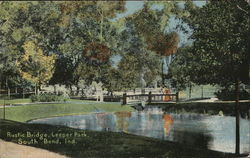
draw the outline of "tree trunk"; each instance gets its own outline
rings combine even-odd
[[[192,87],[191,82],[189,85],[189,99],[191,99]]]
[[[77,88],[76,86],[77,90],[76,94],[78,97],[79,93],[80,87],[77,86]]]
[[[164,71],[163,73],[164,68],[163,70],[164,64],[164,60],[162,60],[162,87],[164,87]]]
[[[37,94],[40,95],[40,85],[37,89]]]
[[[101,44],[103,41],[103,27],[104,17],[103,13],[104,15],[103,10],[102,6],[103,7],[102,5],[104,3],[101,1],[100,0],[101,6],[100,4],[100,9],[99,13],[101,17],[101,19],[100,24],[101,22],[100,27],[100,38]]]
[[[6,79],[6,83],[7,91],[9,99],[10,99],[10,88],[9,87],[7,77]]]
[[[4,99],[3,112],[3,118],[5,121],[5,97],[4,95]]]
[[[37,95],[37,84],[35,84],[35,95]]]
[[[72,95],[73,94],[72,85],[69,85],[70,91],[70,95]]]
[[[25,91],[23,87],[23,100],[25,97],[25,93],[24,95]]]
[[[39,84],[37,85],[36,83],[36,94],[39,95],[40,95],[41,87],[41,85]]]
[[[237,155],[241,154],[240,153],[240,117],[239,119],[240,115],[240,111],[239,98],[239,78],[237,78],[235,82],[235,105],[236,121],[236,135],[235,139],[236,137],[235,153]]]
[[[176,94],[176,102],[180,101],[179,100],[179,91],[177,91]]]
[[[100,41],[101,40],[102,43],[103,41],[103,19],[104,21],[103,13],[103,9],[101,12],[101,30],[100,31],[101,37]]]
[[[57,93],[56,85],[53,85],[54,90],[54,94],[58,94]]]
[[[204,98],[203,87],[202,85],[201,87],[201,98],[203,99]]]
[[[11,96],[10,92],[10,88],[8,86],[8,97],[10,100],[10,94]]]

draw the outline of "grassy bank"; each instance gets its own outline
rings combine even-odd
[[[69,100],[71,101],[67,103],[53,104],[33,104],[18,106],[10,107],[6,108],[6,119],[11,120],[22,122],[38,118],[43,118],[55,116],[72,115],[79,114],[83,114],[91,112],[104,111],[108,112],[125,111],[133,111],[132,107],[126,106],[121,106],[120,103],[102,103],[91,101],[87,101],[75,100],[73,101]],[[0,118],[3,118],[3,108],[0,108]]]
[[[21,123],[12,121],[2,120],[0,118],[0,138],[5,140],[10,141],[17,143],[25,143],[25,141],[34,144],[28,144],[31,146],[37,147],[45,149],[65,155],[76,158],[91,157],[117,157],[115,158],[124,157],[148,157],[181,158],[210,158],[214,157],[219,158],[227,158],[234,156],[204,149],[196,149],[179,144],[138,136],[131,135],[123,133],[103,132],[97,132],[74,129],[60,126],[40,125]],[[53,141],[54,139],[54,143],[49,144],[48,141]],[[28,132],[34,134],[32,137]],[[19,137],[15,136],[19,134]]]
[[[4,103],[8,105],[11,104],[15,104],[26,103],[30,103],[31,102],[30,99],[18,99],[6,100],[0,99],[0,105],[3,105]]]

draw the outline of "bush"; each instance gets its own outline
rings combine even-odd
[[[38,102],[39,100],[39,96],[37,95],[32,95],[30,96],[31,102]]]
[[[231,89],[223,89],[219,91],[214,93],[218,99],[223,100],[235,100],[235,90]],[[245,100],[250,99],[250,94],[245,90],[241,90],[243,91],[240,91],[239,99],[241,100]]]
[[[64,101],[64,102],[68,99],[61,96],[53,94],[41,94],[39,95],[32,95],[30,98],[32,102],[57,102]]]

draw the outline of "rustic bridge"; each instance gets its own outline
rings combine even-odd
[[[125,93],[123,94],[122,99],[122,105],[130,104],[134,104],[139,103],[143,101],[149,104],[153,103],[162,102],[178,102],[179,98],[179,97],[178,93],[172,94],[152,94],[152,92],[147,93],[149,94],[140,94],[132,95],[128,95]]]

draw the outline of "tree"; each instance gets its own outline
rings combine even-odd
[[[113,92],[115,91],[119,91],[122,90],[122,77],[121,73],[118,69],[113,67],[109,67],[109,71],[108,69],[107,73],[104,73],[101,79],[102,84],[103,82],[103,87],[106,88],[109,94],[109,95],[113,96]]]
[[[193,51],[193,47],[189,46],[186,46],[184,47],[179,48],[173,59],[173,60],[170,64],[169,68],[169,72],[167,76],[166,74],[166,78],[170,79],[170,82],[173,87],[175,87],[177,92],[184,90],[187,88],[189,88],[189,100],[191,97],[192,87],[196,84],[202,84],[199,82],[195,82],[194,79],[195,76],[193,70],[199,66],[203,66],[196,63],[198,62],[193,62],[198,60],[195,55],[194,57]]]
[[[172,86],[176,88],[177,90],[178,91],[183,90],[190,85],[191,79],[190,73],[192,70],[193,65],[190,64],[194,64],[192,61],[193,56],[192,55],[192,51],[190,47],[185,47],[183,48],[179,48],[177,53],[175,57],[170,65],[169,73],[169,77],[171,80]]]
[[[155,53],[149,50],[147,50],[147,46],[140,35],[135,29],[136,25],[132,21],[128,20],[125,24],[125,29],[121,32],[120,39],[119,47],[121,52],[124,52],[120,55],[122,56],[121,60],[118,65],[118,68],[121,73],[122,77],[122,85],[123,89],[127,90],[128,89],[133,89],[139,87],[144,88],[152,85],[160,74],[159,69],[160,71],[160,57]]]
[[[0,56],[0,88],[4,87],[4,88],[8,89],[8,93],[10,93],[10,88],[14,88],[14,87],[18,86],[18,80],[20,80],[20,76],[17,71],[15,63],[16,59],[19,57],[19,53],[20,43],[18,42],[21,38],[22,37],[22,33],[18,30],[15,31],[15,26],[12,22],[15,17],[16,10],[18,6],[21,6],[18,4],[12,5],[11,3],[7,2],[1,2],[0,9],[0,35],[1,33],[0,40],[0,49],[1,47]]]
[[[71,85],[77,85],[78,79],[75,78],[74,74],[75,68],[76,68],[74,63],[72,59],[73,58],[71,58],[67,56],[58,56],[56,60],[55,61],[55,69],[52,77],[49,82],[49,84],[55,85],[56,84],[62,84],[67,86],[65,87],[70,87],[71,89]]]
[[[74,83],[77,83],[79,79],[85,79],[87,84],[91,84],[92,81],[100,81],[102,74],[106,72],[105,68],[109,69],[110,65],[110,59],[113,54],[117,52],[117,48],[116,45],[118,37],[117,28],[108,20],[115,17],[117,13],[123,12],[125,4],[124,2],[97,2],[94,1],[90,2],[62,2],[63,15],[67,17],[62,24],[62,28],[66,39],[65,42],[59,45],[59,49],[62,54],[63,58],[67,58],[72,60],[72,66],[75,71],[71,71],[73,76]]]
[[[165,84],[164,79],[165,79],[165,75],[163,71],[164,61],[165,59],[168,68],[170,61],[171,63],[172,55],[176,53],[178,46],[179,41],[179,37],[177,33],[176,32],[166,33],[165,29],[168,24],[168,22],[170,15],[173,15],[173,11],[176,6],[176,2],[171,2],[167,3],[163,2],[145,2],[145,3],[142,9],[137,12],[133,15],[127,18],[127,20],[133,22],[135,26],[135,29],[138,34],[143,40],[147,45],[147,49],[151,50],[157,54],[162,56],[162,86],[166,85]],[[163,6],[163,9],[159,10],[157,9],[153,9],[153,5]]]
[[[30,84],[22,84],[28,81],[23,81],[22,76],[18,73],[18,69],[16,65],[15,66],[15,61],[22,55],[24,42],[31,40],[36,40],[40,47],[48,54],[56,52],[58,42],[61,41],[59,35],[63,35],[59,33],[57,25],[59,18],[60,13],[54,2],[19,2],[15,3],[11,2],[1,2],[0,11],[1,9],[1,14],[0,18],[1,24],[0,30],[1,34],[1,45],[0,43],[1,50],[0,55],[1,65],[5,65],[2,67],[0,67],[2,73],[1,76],[1,82],[9,88],[19,86],[28,85]],[[8,83],[7,85],[4,83]]]
[[[54,71],[54,65],[56,56],[54,55],[48,56],[44,55],[43,50],[33,41],[26,41],[23,47],[24,49],[24,53],[16,63],[17,66],[20,73],[23,78],[34,83],[35,83],[36,88],[38,85],[38,89],[40,89],[41,84],[44,84],[48,82],[52,76]]]
[[[208,4],[201,8],[196,8],[189,3],[186,8],[189,12],[188,16],[182,19],[193,29],[193,33],[191,37],[194,41],[192,51],[194,58],[190,59],[194,63],[190,75],[195,83],[202,84],[216,84],[224,86],[230,83],[235,85],[235,98],[236,104],[235,108],[236,120],[236,154],[240,154],[239,141],[239,108],[239,84],[244,83],[249,84],[249,68],[250,54],[249,43],[250,39],[248,35],[250,34],[250,16],[238,8],[239,7],[249,12],[250,6],[245,0],[233,0],[231,1],[210,1]]]
[[[101,82],[102,82],[103,78],[104,75],[109,72],[111,65],[111,61],[110,59],[114,53],[115,55],[118,51],[116,47],[118,40],[119,35],[116,28],[106,20],[103,24],[104,28],[103,29],[102,40],[100,40],[98,36],[99,34],[98,29],[100,24],[92,19],[88,19],[89,25],[87,26],[79,27],[79,29],[86,28],[85,32],[78,33],[78,35],[83,34],[85,38],[81,40],[82,44],[83,45],[77,45],[74,49],[75,51],[77,47],[77,49],[81,50],[76,63],[76,70],[74,74],[79,76],[79,79],[84,79],[86,84],[91,84],[92,81]],[[79,51],[78,50],[75,52],[77,53]],[[106,86],[108,85],[104,85],[104,87]]]
[[[66,61],[65,58],[69,59],[72,63],[73,67],[75,68],[80,58],[85,46],[92,42],[100,42],[100,34],[102,35],[104,43],[100,43],[110,48],[112,48],[115,39],[109,37],[113,35],[113,29],[107,29],[106,27],[110,28],[109,19],[115,17],[117,13],[123,12],[125,9],[125,2],[104,2],[87,1],[81,2],[43,2],[41,1],[37,2],[19,2],[15,3],[11,2],[1,2],[0,28],[1,34],[1,48],[4,48],[5,57],[0,57],[0,60],[8,61],[7,65],[15,64],[15,60],[22,54],[22,46],[26,40],[37,40],[40,46],[48,55],[54,53],[61,56],[57,60],[57,65],[59,65]],[[11,71],[12,75],[16,70],[15,65]],[[53,79],[53,83],[56,84],[56,75]],[[77,82],[77,75],[74,79],[74,83]],[[72,80],[66,83],[73,83]],[[5,73],[6,78],[10,79]],[[60,78],[58,78],[58,83],[60,82]],[[68,71],[68,72],[73,68],[71,67]],[[93,23],[98,25],[93,26]],[[62,59],[62,61],[58,60]]]

